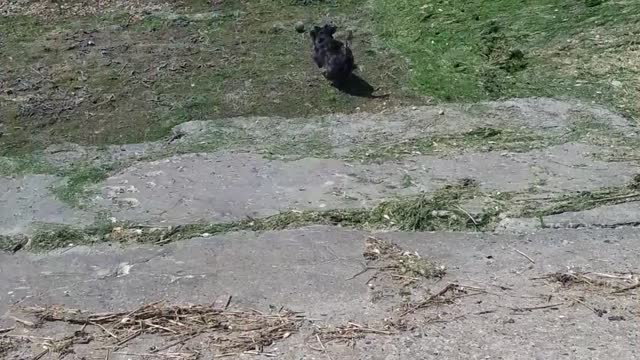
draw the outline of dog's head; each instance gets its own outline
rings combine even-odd
[[[333,34],[335,34],[337,27],[333,25],[324,25],[323,27],[315,26],[310,32],[311,37],[314,43],[319,46],[322,46],[330,42],[330,40],[333,40]]]

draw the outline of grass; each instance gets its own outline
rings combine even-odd
[[[287,211],[269,217],[214,224],[186,224],[173,227],[151,228],[128,223],[112,223],[103,214],[94,225],[82,229],[68,225],[42,224],[36,228],[29,244],[28,250],[36,252],[48,251],[73,245],[90,245],[106,242],[125,243],[146,243],[159,245],[201,236],[212,236],[241,231],[273,231],[298,228],[313,225],[327,225],[363,229],[371,231],[389,230],[410,231],[485,231],[493,229],[502,213],[510,213],[518,217],[543,218],[550,215],[568,212],[588,210],[600,206],[640,200],[640,174],[627,185],[565,195],[542,202],[512,193],[482,194],[473,180],[463,180],[459,184],[447,186],[437,191],[431,197],[426,195],[389,200],[369,209],[352,209],[317,211]],[[25,236],[0,236],[0,251],[13,251],[22,247],[27,243]],[[471,214],[463,209],[462,202],[476,197],[484,197],[491,200],[491,204],[478,213]]]
[[[18,176],[26,174],[47,174],[52,172],[53,168],[51,165],[34,155],[20,155],[22,156],[8,157],[4,156],[0,158],[0,176]]]
[[[258,152],[268,158],[289,161],[307,157],[324,158],[339,158],[347,161],[378,162],[401,159],[407,156],[422,154],[459,154],[469,151],[499,151],[524,152],[547,146],[569,142],[586,142],[613,149],[593,155],[604,160],[619,161],[637,155],[638,140],[624,135],[593,119],[586,119],[575,124],[571,131],[560,136],[543,136],[524,129],[515,130],[484,127],[455,135],[436,135],[381,143],[375,136],[358,142],[347,151],[339,153],[327,132],[328,124],[308,132],[293,133],[289,136],[282,136],[280,129],[242,129],[228,124],[208,129],[193,139],[168,148],[146,153],[141,157],[117,163],[80,161],[67,167],[58,167],[48,163],[39,155],[21,155],[13,157],[0,157],[0,176],[17,176],[27,174],[51,174],[64,179],[52,189],[57,198],[73,206],[83,206],[89,196],[93,194],[94,186],[105,179],[112,173],[129,165],[135,160],[150,161],[177,154],[200,152],[210,152],[222,149]],[[404,189],[414,185],[411,177],[405,174],[400,184]],[[291,130],[298,125],[290,125]]]
[[[635,118],[640,112],[640,18],[640,3],[599,0],[482,1],[356,0],[337,1],[295,0],[226,1],[212,10],[209,1],[189,0],[163,6],[163,11],[146,13],[132,4],[131,15],[122,9],[96,14],[55,13],[7,15],[0,23],[1,68],[0,73],[0,175],[55,174],[66,179],[52,191],[65,202],[81,207],[95,184],[105,179],[117,166],[80,163],[63,170],[50,166],[34,154],[51,144],[69,141],[87,145],[131,143],[156,140],[167,136],[174,125],[193,120],[217,120],[222,125],[200,141],[178,144],[169,152],[150,155],[155,157],[194,152],[210,152],[225,148],[246,148],[272,158],[339,157],[347,160],[380,161],[397,159],[407,155],[494,150],[520,152],[568,141],[584,141],[612,149],[602,156],[612,161],[640,158],[638,139],[617,134],[596,119],[586,119],[561,138],[546,137],[523,130],[482,128],[458,135],[443,135],[387,141],[363,141],[336,155],[327,127],[303,136],[280,130],[281,119],[263,119],[264,137],[246,130],[225,128],[223,118],[254,115],[294,117],[359,110],[373,112],[392,106],[424,102],[424,96],[443,102],[465,102],[523,96],[575,97],[607,105]],[[294,213],[290,211],[270,218],[225,224],[187,226],[169,238],[202,232],[217,233],[239,230],[269,230],[315,224],[398,229],[407,231],[489,229],[496,215],[494,210],[473,219],[457,205],[474,191],[467,187],[425,197],[388,201],[373,209]],[[391,94],[385,100],[344,95],[328,85],[311,62],[308,35],[295,33],[293,24],[302,20],[307,27],[328,19],[354,31],[354,50],[362,76],[379,92]],[[527,211],[534,217],[636,199],[637,188],[627,187],[572,194],[556,199],[552,205]],[[62,228],[40,233],[35,239],[43,249],[56,248],[75,237],[90,242],[112,235],[112,228],[91,232]],[[405,177],[401,186],[412,187],[412,178]],[[159,234],[149,233],[149,241],[157,241]]]
[[[613,205],[640,200],[640,180],[637,175],[633,182],[626,186],[601,189],[594,191],[582,191],[575,194],[568,194],[552,200],[549,205],[543,206],[539,208],[535,208],[534,204],[530,204],[528,209],[524,211],[522,215],[528,217],[541,217],[570,212],[575,212],[588,210],[607,205]]]
[[[106,220],[99,220],[95,225],[82,229],[65,225],[44,224],[38,227],[32,237],[29,250],[38,252],[67,247],[71,244],[76,245],[90,245],[102,242],[143,243],[163,244],[199,236],[210,236],[239,231],[270,231],[297,228],[312,225],[327,225],[375,230],[391,229],[409,231],[464,230],[481,231],[491,227],[497,214],[495,210],[488,210],[482,214],[476,214],[474,219],[459,206],[460,201],[473,197],[478,192],[474,184],[461,184],[443,188],[431,197],[423,196],[385,201],[372,209],[354,209],[298,212],[289,211],[265,218],[244,220],[235,222],[211,224],[188,224],[166,228],[157,228],[139,227],[134,224],[114,224]],[[0,237],[0,250],[11,251],[19,242],[24,242],[24,237]]]
[[[88,16],[46,17],[6,16],[0,24],[0,31],[3,35],[2,78],[8,91],[0,95],[0,107],[6,123],[5,136],[0,138],[0,156],[35,151],[53,143],[69,141],[87,145],[127,143],[155,140],[164,137],[174,125],[187,121],[250,115],[304,116],[334,112],[352,112],[357,106],[364,110],[374,110],[383,107],[383,100],[342,95],[324,81],[311,61],[309,35],[294,32],[294,24],[301,20],[308,26],[320,22],[327,13],[342,28],[353,27],[355,31],[354,50],[366,80],[381,91],[393,94],[387,101],[389,105],[412,101],[416,98],[404,85],[407,79],[406,61],[375,40],[368,11],[361,11],[366,1],[315,2],[304,6],[290,1],[231,1],[212,12],[208,2],[177,3],[170,12],[127,16],[119,12]]]
[[[62,183],[53,187],[53,193],[59,199],[73,206],[80,207],[84,205],[87,198],[93,191],[93,186],[101,181],[105,180],[113,169],[113,166],[104,165],[78,164],[69,169],[64,171],[60,174],[64,177]]]
[[[426,2],[418,0],[373,0],[377,31],[386,42],[397,48],[410,59],[413,85],[419,92],[431,95],[443,101],[469,102],[507,97],[544,96],[553,97],[577,97],[615,106],[623,112],[636,116],[640,113],[640,91],[637,86],[640,75],[640,60],[637,38],[640,31],[640,2],[555,0],[523,1],[508,0],[480,1],[455,0]]]
[[[502,129],[483,127],[462,134],[450,135],[438,135],[395,141],[379,144],[363,144],[353,149],[348,157],[354,159],[372,161],[382,161],[396,159],[410,155],[445,153],[458,153],[466,151],[497,151],[502,150],[514,152],[524,152],[548,145],[554,140],[550,138],[545,139],[542,135],[532,133],[525,129],[518,130]]]
[[[186,121],[252,115],[297,117],[336,112],[350,112],[357,108],[374,111],[393,105],[419,102],[423,95],[445,101],[473,102],[480,100],[524,96],[577,97],[607,104],[635,117],[640,109],[638,83],[640,68],[638,43],[640,3],[607,1],[547,0],[524,2],[512,0],[480,1],[358,0],[334,1],[226,1],[212,10],[209,2],[193,0],[173,3],[160,12],[145,13],[134,6],[131,17],[116,6],[108,12],[81,16],[52,7],[46,14],[8,15],[0,24],[3,44],[1,81],[5,84],[0,99],[4,135],[0,139],[0,155],[28,154],[48,145],[67,141],[93,145],[149,141],[165,137],[173,125]],[[384,100],[347,96],[328,86],[310,60],[308,35],[295,33],[293,24],[301,20],[308,26],[324,21],[327,16],[341,27],[355,30],[354,50],[363,76],[377,89],[392,96]]]

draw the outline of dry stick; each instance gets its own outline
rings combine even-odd
[[[226,353],[222,354],[214,355],[214,358],[220,358],[227,357],[231,356],[240,355],[240,353]]]
[[[361,325],[352,322],[348,322],[348,325],[350,325],[357,328],[361,331],[366,333],[370,333],[386,335],[390,335],[393,333],[392,332],[365,327]]]
[[[640,288],[640,283],[638,283],[636,284],[625,288],[619,289],[617,290],[612,292],[612,294],[617,294],[625,292],[639,288]]]
[[[466,214],[469,218],[474,224],[476,226],[478,225],[477,221],[474,219],[472,215],[463,208],[461,206],[457,205],[456,207],[461,211]]]
[[[6,334],[1,336],[4,338],[6,337],[13,338],[25,339],[34,340],[53,341],[53,338],[47,337],[30,336],[26,335],[18,335],[10,334]]]
[[[532,263],[535,264],[535,261],[530,257],[524,253],[519,250],[515,248],[512,249],[527,259]]]
[[[327,351],[326,348],[322,342],[318,334],[316,334],[316,338],[321,348],[323,353],[326,355],[329,360],[333,360],[332,359],[330,355]]]
[[[570,297],[570,299],[580,304],[586,308],[590,310],[595,314],[599,316],[601,316],[602,315],[598,315],[598,311],[594,308],[590,306],[583,301],[573,297]]]
[[[33,356],[31,360],[38,360],[45,356],[50,350],[48,349],[46,349],[37,354],[38,355]]]
[[[15,327],[9,327],[11,328],[6,328],[0,329],[0,334],[5,334],[3,333],[9,332],[15,329]]]
[[[117,344],[116,348],[117,348],[125,344],[135,338],[141,334],[142,334],[142,330],[141,330],[137,332],[136,332],[119,342]]]
[[[449,284],[439,292],[431,296],[427,299],[418,304],[402,313],[400,316],[401,317],[413,312],[418,309],[424,306],[430,302],[443,295],[449,291],[458,287],[454,284]]]
[[[532,307],[518,308],[516,308],[510,307],[511,310],[517,312],[531,311],[536,310],[550,308],[557,307],[564,304],[565,303],[556,303],[558,304],[544,305]]]
[[[622,280],[633,280],[634,278],[634,273],[618,273],[618,275],[603,273],[593,272],[588,273],[600,277]]]
[[[120,340],[118,337],[103,326],[97,323],[93,322],[88,322],[92,325],[98,326],[100,328],[106,333],[110,336],[114,338],[119,342]]]
[[[350,280],[354,279],[359,276],[365,273],[370,270],[378,270],[386,268],[383,266],[365,266],[363,270],[360,271],[351,277],[346,279],[346,280]]]
[[[175,357],[180,356],[185,357],[183,356],[188,355],[192,356],[194,354],[188,353],[176,353],[162,354],[144,353],[140,353],[120,352],[116,352],[113,354],[129,356],[146,357]],[[231,354],[226,354],[226,356],[237,355],[237,353],[233,353]]]
[[[14,316],[10,316],[11,318],[17,322],[22,324],[28,327],[34,328],[35,326],[36,328],[36,324],[30,321],[21,319]]]
[[[182,339],[173,342],[167,345],[157,349],[155,349],[150,352],[155,353],[156,353],[170,348],[177,345],[181,344],[199,335],[201,333],[199,332],[195,332],[189,335],[188,335]]]

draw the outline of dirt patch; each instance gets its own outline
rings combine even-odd
[[[176,1],[172,2],[158,1],[132,1],[112,0],[90,1],[75,0],[51,1],[32,0],[20,1],[3,0],[0,4],[0,14],[7,16],[34,16],[47,19],[53,17],[71,17],[88,16],[111,12],[127,12],[133,15],[155,11],[159,11],[173,9],[189,3],[189,1]]]

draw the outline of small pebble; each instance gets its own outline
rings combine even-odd
[[[295,30],[299,33],[303,33],[305,30],[305,26],[303,22],[301,21],[299,21],[295,23]]]
[[[444,110],[440,110],[439,113],[439,115],[444,115],[445,113],[445,111]]]

